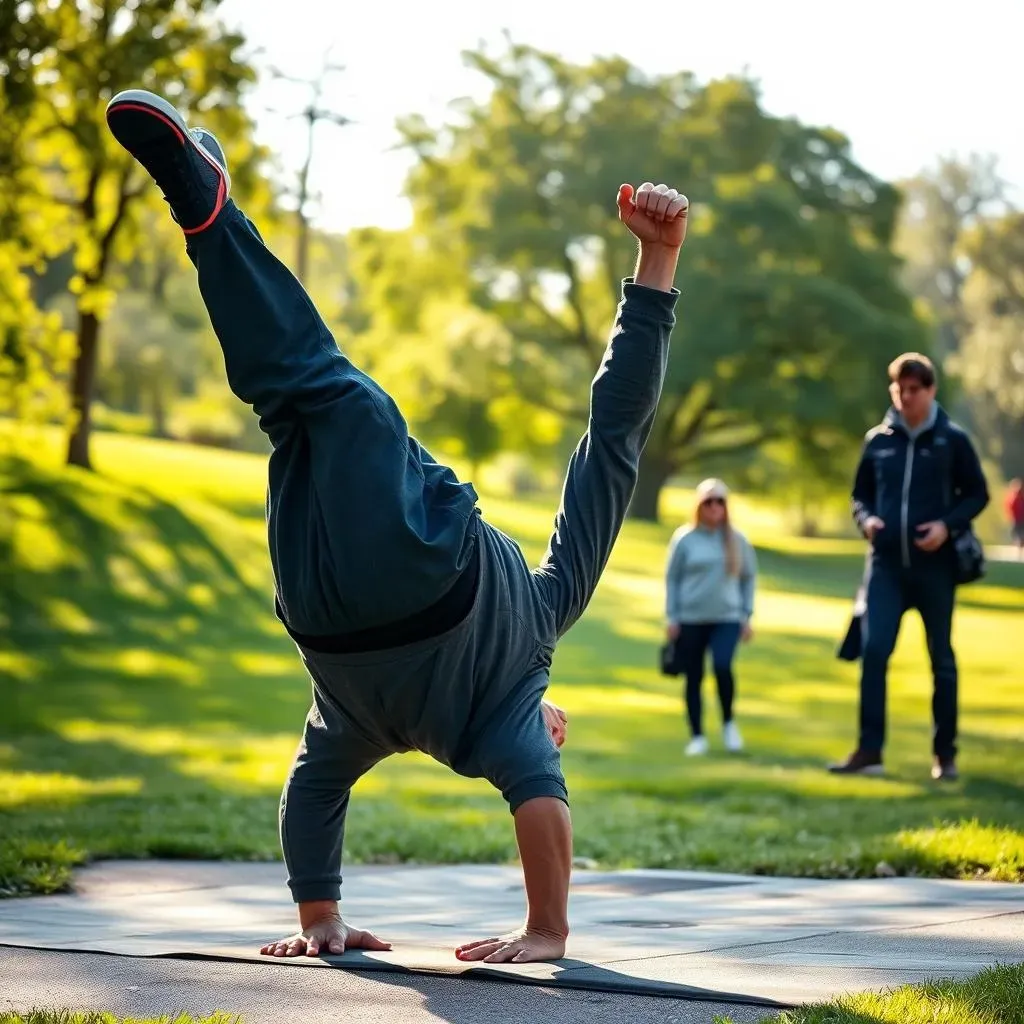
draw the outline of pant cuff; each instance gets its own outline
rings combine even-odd
[[[293,902],[298,903],[322,901],[341,901],[341,879],[315,879],[301,882],[289,881],[288,884],[291,891]]]

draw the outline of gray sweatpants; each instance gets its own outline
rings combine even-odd
[[[513,811],[525,801],[544,796],[568,800],[557,749],[546,731],[540,707],[556,642],[585,610],[606,564],[635,486],[639,458],[652,426],[663,382],[677,294],[655,291],[626,280],[609,344],[592,385],[588,430],[572,456],[548,549],[539,567],[530,569],[515,542],[481,518],[476,493],[412,439],[392,398],[341,353],[298,281],[267,249],[254,228],[230,202],[212,227],[190,239],[189,248],[235,395],[254,407],[273,446],[269,469],[268,528],[278,605],[293,631],[313,635],[362,630],[405,618],[437,602],[478,552],[479,575],[473,607],[461,623],[440,636],[401,647],[364,653],[325,654],[298,647],[313,684],[313,702],[281,802],[281,840],[294,901],[339,899],[345,816],[352,785],[390,753],[421,750],[466,777],[484,777],[500,790]]]

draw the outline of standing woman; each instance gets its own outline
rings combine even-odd
[[[703,755],[709,748],[703,731],[701,690],[707,654],[710,649],[722,713],[724,746],[730,751],[742,750],[743,740],[732,716],[735,693],[733,662],[738,643],[752,639],[751,621],[755,588],[756,560],[752,545],[729,524],[728,489],[722,481],[710,478],[698,485],[694,526],[677,529],[669,546],[666,608],[668,637],[675,645],[675,662],[686,678],[685,698],[692,738],[685,750],[688,755]]]

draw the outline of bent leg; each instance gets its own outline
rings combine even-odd
[[[351,788],[372,766],[388,755],[389,751],[368,739],[333,702],[318,690],[314,690],[314,702],[308,714],[303,736],[282,795],[280,810],[280,839],[288,874],[288,884],[295,903],[340,900],[341,878],[341,860],[347,810]]]

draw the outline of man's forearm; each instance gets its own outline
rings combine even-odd
[[[554,798],[536,798],[525,803],[516,810],[514,818],[518,845],[523,868],[528,905],[527,928],[548,937],[565,940],[569,930],[567,911],[572,857],[572,832],[568,807],[561,801]]]
[[[654,246],[641,244],[634,278],[635,284],[662,291],[671,292],[673,288],[680,250],[674,247],[670,248],[659,245]]]

